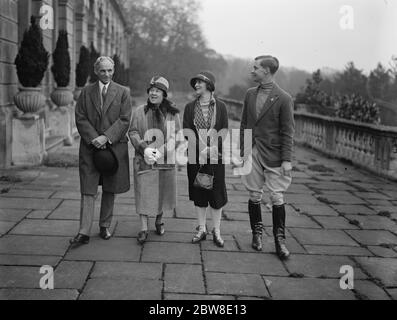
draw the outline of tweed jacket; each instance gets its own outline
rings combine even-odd
[[[244,130],[248,129],[252,130],[252,143],[251,147],[256,146],[259,152],[260,158],[264,164],[270,167],[280,167],[283,161],[292,162],[293,138],[295,127],[293,112],[293,101],[290,95],[282,89],[275,83],[271,92],[258,117],[257,114],[256,104],[259,87],[250,88],[247,92],[244,102],[240,131],[240,149],[241,157],[247,158],[250,146],[244,146]]]

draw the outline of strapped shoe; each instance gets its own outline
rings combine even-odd
[[[224,246],[224,240],[221,238],[220,231],[216,231],[214,228],[212,232],[213,236],[213,241],[217,247],[223,248]]]
[[[207,234],[205,230],[199,230],[197,234],[193,237],[192,242],[192,243],[197,244],[195,243],[200,243],[201,241],[206,240],[206,236]]]

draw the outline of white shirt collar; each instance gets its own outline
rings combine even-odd
[[[104,84],[100,81],[99,80],[99,84],[100,94],[102,91],[104,86],[105,88],[106,86],[106,93],[108,90],[108,88],[110,84],[110,82],[105,85],[106,84]]]

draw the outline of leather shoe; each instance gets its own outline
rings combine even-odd
[[[164,223],[155,223],[156,233],[156,234],[160,236],[164,235],[165,231],[164,227]]]
[[[193,237],[192,242],[193,243],[195,244],[200,242],[204,240],[206,240],[206,235],[207,235],[206,231],[202,230],[201,230]]]
[[[70,244],[75,245],[79,245],[88,244],[90,239],[90,237],[82,234],[78,234],[77,236],[70,240]]]
[[[212,233],[213,235],[213,241],[217,247],[223,248],[224,246],[224,241],[221,237],[220,233],[215,231],[215,228]]]
[[[148,237],[148,231],[140,231],[138,234],[137,240],[139,244],[143,245],[146,241]]]
[[[109,240],[111,237],[112,236],[109,230],[109,228],[104,227],[100,227],[100,234],[99,234],[101,238],[105,240]]]

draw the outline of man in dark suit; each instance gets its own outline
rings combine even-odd
[[[130,188],[128,147],[126,134],[128,131],[132,112],[129,89],[112,81],[114,70],[114,61],[108,57],[99,57],[94,66],[95,72],[99,79],[97,82],[84,88],[80,96],[75,109],[76,123],[81,139],[79,153],[79,167],[81,196],[80,229],[78,235],[71,240],[71,244],[85,244],[89,242],[94,213],[95,197],[98,191],[98,186],[102,184],[102,194],[99,227],[101,239],[107,240],[111,238],[110,229],[113,213],[115,194],[126,193]],[[110,175],[99,171],[94,161],[97,151],[110,148],[118,164]]]
[[[245,98],[240,131],[240,147],[241,157],[245,160],[252,160],[252,169],[250,173],[242,176],[242,180],[250,194],[249,207],[250,222],[253,235],[252,246],[255,250],[261,251],[263,227],[261,213],[261,202],[264,185],[269,190],[272,205],[273,231],[276,251],[281,260],[287,258],[290,254],[285,244],[285,207],[283,194],[289,187],[292,181],[292,154],[294,129],[293,106],[293,101],[290,95],[280,88],[274,81],[274,76],[279,68],[279,61],[273,56],[260,56],[255,59],[253,69],[251,73],[254,81],[258,83],[258,87],[249,89]],[[244,133],[247,129],[252,131],[252,145],[244,146]]]

